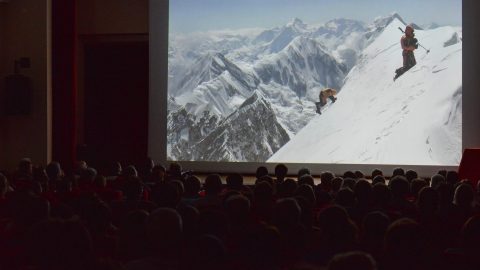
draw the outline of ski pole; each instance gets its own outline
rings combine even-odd
[[[427,54],[430,52],[430,51],[431,50],[427,49],[419,43],[418,44],[419,46],[426,50]],[[399,27],[397,28],[403,33],[404,33],[403,29]]]

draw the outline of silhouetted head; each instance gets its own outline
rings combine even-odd
[[[107,185],[107,181],[106,177],[105,177],[102,175],[97,175],[94,180],[94,183],[97,188],[105,188]]]
[[[275,167],[275,175],[277,179],[277,181],[283,181],[287,175],[288,171],[288,169],[286,165],[284,164],[277,164]]]
[[[406,179],[410,182],[414,179],[418,178],[418,175],[416,171],[412,170],[407,170],[405,174]]]
[[[412,180],[410,185],[411,187],[411,192],[413,196],[418,197],[419,191],[424,187],[428,186],[428,183],[423,179],[417,178]]]
[[[310,170],[307,168],[303,168],[299,169],[299,170],[297,174],[298,179],[299,178],[304,175],[311,175]]]
[[[269,202],[273,200],[273,196],[274,190],[271,184],[266,181],[262,181],[255,185],[254,192],[254,201],[257,202]]]
[[[388,205],[390,201],[392,196],[391,191],[389,187],[382,183],[378,183],[372,186],[372,199],[374,204],[378,207],[384,207]]]
[[[342,177],[336,177],[332,179],[332,187],[331,191],[334,193],[336,193],[342,188],[344,180]]]
[[[431,214],[435,213],[437,211],[439,204],[439,198],[438,194],[434,188],[426,186],[420,190],[418,197],[417,203],[418,207],[422,213],[427,214],[425,213]]]
[[[31,159],[27,158],[22,158],[24,159],[21,159],[18,165],[18,171],[23,174],[28,175],[32,175],[33,173],[33,165]]]
[[[356,184],[356,180],[353,178],[345,178],[343,179],[343,183],[342,187],[344,188],[348,188],[352,190],[354,190],[355,184]]]
[[[463,183],[459,185],[458,185],[456,189],[455,190],[454,199],[454,203],[459,206],[461,207],[468,208],[472,206],[472,204],[474,197],[474,191],[471,185],[469,184]]]
[[[294,180],[290,178],[286,178],[284,182],[282,182],[278,188],[278,196],[282,198],[289,197],[293,197],[295,192],[297,188],[297,182]]]
[[[204,185],[205,192],[207,196],[217,196],[222,190],[222,183],[221,176],[218,174],[211,174],[207,176],[205,180]]]
[[[396,176],[405,176],[405,172],[403,168],[399,167],[398,167],[394,169],[392,174],[392,178],[394,178]]]
[[[208,234],[213,235],[221,239],[225,237],[228,231],[228,219],[224,212],[214,209],[206,209],[200,212],[199,221],[199,234]]]
[[[159,183],[152,188],[151,198],[159,207],[163,207],[176,208],[181,198],[178,189],[175,184],[170,181],[164,182]]]
[[[166,170],[164,166],[159,164],[157,164],[152,168],[152,172],[151,175],[153,180],[157,182],[165,180]]]
[[[390,225],[387,230],[385,237],[385,249],[388,256],[396,258],[393,262],[397,263],[402,262],[408,264],[415,263],[412,259],[421,257],[422,255],[421,251],[424,247],[423,236],[419,224],[413,220],[406,218],[401,218]]]
[[[184,185],[185,191],[185,196],[188,197],[197,197],[200,191],[201,187],[201,183],[198,177],[191,175],[185,179]]]
[[[354,206],[355,204],[355,195],[353,191],[349,188],[343,188],[338,192],[336,197],[335,199],[335,203],[341,206],[346,208],[350,208]]]
[[[256,178],[259,179],[264,176],[267,176],[268,174],[268,170],[267,168],[263,166],[259,166],[256,170]]]
[[[465,223],[461,231],[461,243],[462,247],[470,251],[476,251],[477,255],[480,248],[479,246],[480,240],[480,218],[479,214],[474,216],[470,217]]]
[[[28,256],[31,260],[32,265],[34,269],[70,269],[74,270],[87,269],[93,269],[94,259],[94,252],[90,235],[88,231],[81,222],[73,220],[55,220],[51,219],[40,222],[31,228],[26,238],[28,242],[26,246]]]
[[[181,178],[182,170],[182,168],[180,164],[176,162],[171,162],[173,163],[170,163],[168,172],[170,177],[173,178]]]
[[[328,264],[328,270],[349,270],[353,269],[360,270],[377,270],[376,262],[370,254],[364,252],[356,251],[353,252],[341,253],[336,255],[332,258]]]
[[[385,178],[382,175],[379,175],[375,176],[372,180],[372,185],[375,185],[377,183],[381,183],[385,184],[386,182]]]
[[[372,179],[373,179],[377,176],[379,176],[377,175],[383,176],[383,172],[379,169],[374,169],[371,174]]]
[[[305,184],[311,186],[313,188],[315,186],[314,182],[314,178],[310,175],[304,175],[300,177],[299,177],[298,181],[298,185],[302,185]]]
[[[459,177],[457,172],[455,171],[448,171],[446,175],[446,181],[448,184],[455,185],[459,182]]]
[[[138,173],[135,167],[136,166],[131,165],[127,166],[127,167],[123,169],[122,174],[123,176],[128,177],[138,177]]]
[[[221,239],[213,235],[205,234],[196,239],[193,245],[192,252],[191,256],[189,258],[192,265],[186,268],[192,269],[195,268],[202,269],[221,270],[226,268],[227,252],[226,248],[223,243]]]
[[[229,174],[226,178],[226,183],[228,188],[230,189],[237,190],[241,190],[243,186],[243,177],[242,175],[237,173],[232,173],[234,174]]]
[[[354,189],[354,192],[356,196],[359,203],[365,204],[369,204],[372,198],[371,193],[372,195],[372,187],[370,183],[366,180],[365,179],[361,179],[356,182]]]
[[[250,210],[250,201],[245,196],[241,195],[233,195],[228,198],[225,202],[225,209],[228,216],[231,224],[245,223],[247,220],[249,216]]]
[[[284,198],[286,199],[281,199],[277,201],[274,208],[273,217],[273,223],[280,228],[292,227],[300,222],[301,209],[296,200],[292,198]]]
[[[310,185],[306,184],[302,184],[297,188],[296,195],[304,198],[310,207],[312,207],[315,205],[316,199],[315,194],[313,189]]]
[[[440,170],[436,173],[439,174],[446,178],[447,174],[447,170],[443,169]]]
[[[404,176],[397,175],[390,180],[389,185],[391,189],[393,197],[396,198],[400,198],[405,199],[405,198],[408,194],[410,191],[410,186],[407,180]]]
[[[356,176],[354,172],[350,171],[346,171],[343,175],[344,180],[345,179],[347,178],[356,179]]]
[[[50,181],[58,181],[62,174],[62,170],[59,162],[52,162],[48,164],[45,170],[47,175]]]
[[[379,239],[383,239],[386,231],[390,223],[390,220],[388,216],[382,212],[378,211],[374,211],[367,214],[364,218],[362,222],[363,232],[364,230],[364,236],[368,239],[375,238]]]
[[[153,251],[156,251],[156,255],[166,255],[176,251],[179,247],[181,243],[183,227],[181,217],[176,210],[169,208],[158,208],[149,215],[146,228],[149,244]]]
[[[326,172],[322,172],[321,176],[320,174],[321,182],[320,184],[324,190],[329,191],[332,189],[332,182],[335,177],[334,174],[328,171],[324,171]]]
[[[357,170],[353,173],[355,174],[355,178],[357,179],[361,179],[365,178],[365,177],[364,173],[359,170]]]
[[[445,177],[443,175],[437,174],[431,177],[431,187],[436,188],[437,188],[440,183],[446,183]]]
[[[125,183],[123,188],[124,194],[127,199],[128,200],[133,201],[137,201],[141,199],[142,198],[143,190],[143,184],[141,180],[137,177],[130,177]]]

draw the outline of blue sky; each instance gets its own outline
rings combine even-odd
[[[199,31],[261,27],[271,27],[283,25],[296,16],[307,23],[322,23],[334,18],[342,18],[357,19],[369,23],[376,17],[389,14],[394,11],[398,12],[407,23],[413,22],[420,25],[434,22],[444,25],[461,26],[462,0],[337,0],[170,0],[170,31],[185,33]]]

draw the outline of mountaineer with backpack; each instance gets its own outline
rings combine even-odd
[[[413,25],[407,25],[405,29],[404,34],[401,39],[401,45],[403,52],[402,51],[403,61],[403,66],[397,69],[395,74],[394,81],[396,79],[411,68],[417,64],[415,59],[414,52],[418,47],[418,41],[415,37]]]

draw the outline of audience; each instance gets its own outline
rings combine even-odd
[[[360,171],[347,171],[341,177],[327,171],[320,173],[319,183],[307,168],[299,169],[297,179],[287,178],[288,167],[279,163],[275,168],[275,178],[269,176],[266,167],[258,167],[255,183],[245,183],[243,175],[236,173],[226,175],[224,184],[221,174],[208,174],[204,181],[190,172],[184,173],[179,163],[171,163],[168,170],[148,159],[139,172],[132,164],[122,169],[121,163],[115,162],[112,169],[99,171],[88,166],[86,161],[79,161],[71,172],[64,173],[59,162],[52,162],[44,168],[33,164],[29,158],[20,161],[16,170],[11,174],[5,170],[0,173],[0,269],[255,269],[479,269],[480,265],[477,255],[480,251],[480,192],[469,181],[461,180],[455,171],[442,171],[427,179],[419,178],[417,172],[396,167],[390,179],[377,169],[367,176]]]

